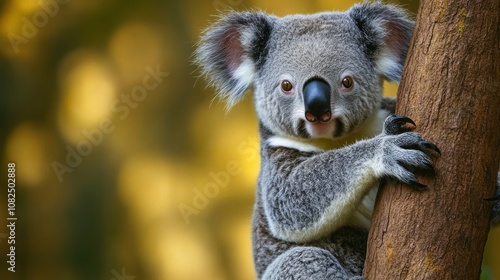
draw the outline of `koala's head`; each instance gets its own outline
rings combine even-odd
[[[204,33],[196,54],[196,62],[202,66],[203,72],[216,87],[220,95],[227,100],[229,108],[235,104],[249,88],[253,87],[258,118],[263,125],[278,135],[305,138],[339,138],[355,130],[380,108],[382,97],[382,83],[384,78],[393,81],[399,81],[413,28],[413,22],[408,19],[403,11],[393,6],[378,4],[361,4],[345,12],[328,12],[309,15],[293,15],[280,18],[257,12],[232,13],[222,17]]]

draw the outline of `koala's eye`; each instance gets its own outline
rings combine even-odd
[[[342,86],[346,89],[350,89],[353,86],[354,82],[352,77],[350,76],[345,76],[344,79],[343,77],[341,82]]]
[[[293,88],[293,87],[292,83],[288,80],[283,80],[281,83],[281,89],[285,92],[290,92]]]

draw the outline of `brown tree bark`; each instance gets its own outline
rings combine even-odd
[[[500,0],[475,1],[421,0],[415,28],[398,95],[397,114],[411,117],[418,126],[416,131],[441,149],[442,155],[436,162],[437,175],[432,178],[418,178],[430,188],[421,192],[415,191],[404,185],[382,187],[374,212],[364,273],[365,279],[479,279],[483,251],[489,228],[489,219],[492,203],[482,199],[493,196],[500,159],[500,27],[499,23]]]

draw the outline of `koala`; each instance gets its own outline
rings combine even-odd
[[[220,97],[226,100],[229,108],[242,98],[248,89],[253,88],[255,105],[259,122],[261,161],[252,225],[253,256],[258,279],[361,279],[372,212],[379,185],[383,180],[393,180],[401,182],[416,190],[427,188],[417,180],[415,174],[434,175],[433,161],[441,154],[437,146],[408,128],[416,126],[410,118],[394,115],[395,99],[382,96],[383,80],[399,82],[414,25],[403,10],[395,6],[378,3],[356,5],[345,12],[326,12],[308,15],[294,15],[278,17],[259,12],[233,12],[223,16],[204,32],[195,54],[195,60]]]

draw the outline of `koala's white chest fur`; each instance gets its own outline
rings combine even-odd
[[[378,183],[372,188],[371,188],[367,195],[363,199],[359,206],[355,210],[350,221],[348,221],[348,224],[354,226],[369,229],[371,225],[372,214],[379,187]]]

